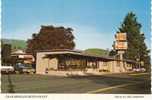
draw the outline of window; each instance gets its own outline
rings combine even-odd
[[[103,62],[103,66],[107,66],[108,65],[107,62]]]
[[[120,67],[120,61],[117,61],[116,64],[117,67]]]

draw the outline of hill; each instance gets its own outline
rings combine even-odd
[[[7,44],[11,44],[13,50],[14,49],[23,49],[24,50],[25,49],[27,44],[25,40],[11,39],[1,39],[2,43]]]
[[[87,49],[83,52],[85,53],[99,56],[108,56],[109,52],[110,51],[102,49],[96,48],[91,48]]]

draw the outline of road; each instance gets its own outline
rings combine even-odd
[[[2,81],[1,85],[2,89],[2,93],[48,93],[87,93],[92,94],[96,93],[107,94],[150,94],[151,92],[150,88],[151,84],[150,78],[150,74],[144,73],[138,73],[136,74],[114,74],[95,76],[80,76],[66,77],[62,77],[43,75],[23,75],[25,74],[17,75],[2,75]]]

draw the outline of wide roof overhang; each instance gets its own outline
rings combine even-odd
[[[89,54],[83,52],[79,50],[72,50],[66,49],[62,50],[58,49],[60,50],[50,50],[40,51],[40,53],[44,52],[43,53],[45,52],[45,57],[50,57],[65,56],[73,56],[78,57],[82,58],[80,57],[85,58],[89,58],[101,60],[108,61],[122,61],[119,59],[117,59],[113,57],[105,56],[101,56]],[[122,60],[128,62],[132,63],[136,63],[136,61],[125,59]]]

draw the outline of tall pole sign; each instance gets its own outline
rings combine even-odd
[[[119,56],[120,62],[120,66],[124,67],[123,66],[123,55],[127,49],[128,48],[127,41],[127,34],[125,33],[116,33],[115,36],[114,48],[117,52]]]

